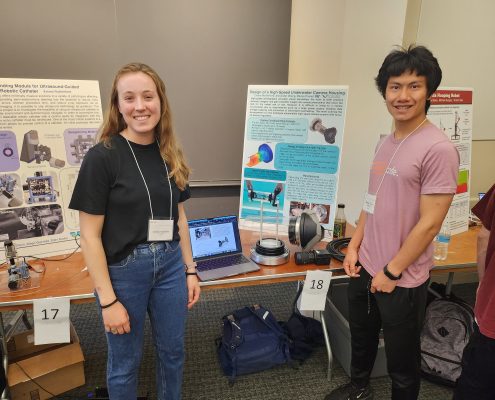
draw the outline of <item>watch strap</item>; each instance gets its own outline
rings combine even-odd
[[[383,269],[385,275],[388,279],[396,281],[397,280],[401,279],[402,275],[402,273],[401,273],[397,276],[392,274],[388,269],[388,264],[386,264]]]

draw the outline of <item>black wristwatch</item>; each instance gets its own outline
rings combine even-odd
[[[383,270],[385,275],[388,279],[396,281],[397,280],[401,279],[402,275],[402,273],[399,274],[399,276],[396,276],[391,273],[388,269],[388,264],[384,266]]]

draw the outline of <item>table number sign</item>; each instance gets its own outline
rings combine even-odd
[[[331,271],[307,271],[306,277],[301,295],[300,310],[322,311],[325,309],[326,295],[328,291],[332,275]]]
[[[58,298],[46,298],[33,300],[34,335],[35,345],[54,343],[66,343],[70,342],[70,321],[69,317],[70,309],[70,302],[69,298],[63,297]]]

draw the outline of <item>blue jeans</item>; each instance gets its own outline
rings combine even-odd
[[[110,277],[116,296],[129,313],[131,332],[123,335],[106,334],[108,346],[107,383],[110,399],[115,400],[137,400],[137,378],[143,350],[144,326],[147,311],[150,318],[156,355],[156,367],[157,399],[162,400],[180,400],[184,358],[184,336],[187,311],[187,290],[181,250],[178,241],[139,244],[127,258],[116,264],[108,265]]]

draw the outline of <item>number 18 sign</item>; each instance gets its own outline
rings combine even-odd
[[[67,298],[46,298],[33,300],[34,336],[35,345],[54,343],[66,343],[70,342],[70,323],[69,319],[70,307],[70,300]]]
[[[332,275],[331,271],[320,271],[307,271],[306,278],[304,284],[303,290],[301,295],[300,310],[322,311],[325,309],[326,295],[328,291]]]

